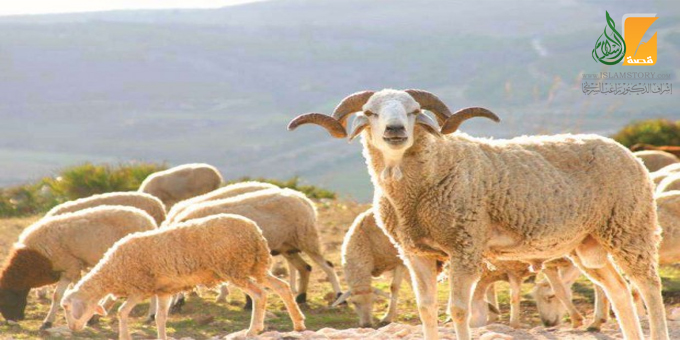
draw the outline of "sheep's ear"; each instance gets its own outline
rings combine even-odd
[[[352,124],[351,132],[349,137],[349,141],[351,141],[361,133],[369,124],[368,118],[364,115],[363,114],[359,114],[354,120]]]
[[[107,312],[105,308],[101,305],[99,304],[96,305],[95,313],[102,316],[107,316]]]
[[[421,113],[417,115],[416,119],[416,123],[426,129],[427,132],[438,137],[441,137],[442,135],[440,132],[440,128],[438,124],[428,116],[423,113]]]

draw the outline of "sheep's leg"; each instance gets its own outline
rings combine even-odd
[[[649,276],[638,276],[627,273],[631,282],[636,286],[645,302],[649,319],[650,327],[650,339],[655,340],[668,340],[669,338],[664,306],[661,293],[661,282],[656,270],[645,273]],[[650,265],[655,267],[655,264]]]
[[[573,256],[572,260],[574,260],[575,264],[595,283],[601,286],[604,290],[608,298],[611,302],[623,334],[625,338],[630,340],[639,339],[643,339],[640,323],[636,314],[631,297],[630,290],[625,281],[616,270],[611,262],[605,258],[604,266],[600,268],[589,268],[583,265],[578,256]]]
[[[56,317],[56,314],[59,308],[62,297],[65,291],[68,287],[71,282],[72,281],[68,279],[62,278],[56,285],[56,287],[52,295],[52,299],[50,309],[43,323],[39,329],[44,330],[52,327]]]
[[[484,327],[489,321],[489,303],[485,300],[484,295],[486,295],[489,290],[493,289],[494,283],[483,277],[482,277],[477,284],[471,302],[470,315],[471,313],[469,324],[471,328]],[[450,301],[452,294],[449,294]]]
[[[570,316],[572,327],[577,328],[583,325],[584,317],[574,306],[571,299],[571,294],[564,285],[557,267],[546,267],[543,271],[556,297],[568,311]]]
[[[217,303],[225,303],[230,292],[229,293],[228,284],[226,283],[222,283],[219,287],[219,293],[215,301]]]
[[[170,313],[177,313],[181,312],[182,307],[186,304],[185,300],[186,300],[184,292],[180,292],[173,297],[173,300],[171,306]]]
[[[266,309],[266,302],[267,298],[264,290],[252,281],[247,281],[245,285],[241,287],[251,299],[253,302],[253,308],[251,316],[251,322],[246,336],[255,336],[264,330],[264,320]]]
[[[287,263],[289,275],[289,282],[290,288],[293,294],[297,294],[297,272],[295,267],[290,261],[286,261]]]
[[[520,313],[521,287],[522,279],[512,274],[508,276],[510,286],[511,300],[511,305],[510,326],[514,328],[521,328]]]
[[[156,316],[157,306],[157,298],[155,295],[151,297],[149,305],[149,309],[147,315],[146,323],[150,323],[154,321]]]
[[[381,320],[380,322],[383,324],[391,323],[393,321],[397,311],[397,307],[399,292],[403,278],[404,268],[403,266],[398,266],[394,269],[392,281],[390,286],[390,290],[391,294],[389,303],[388,310]]]
[[[118,311],[119,333],[119,340],[132,340],[129,332],[128,325],[128,318],[129,314],[134,307],[143,299],[138,296],[129,296],[125,302],[119,307]]]
[[[601,325],[607,322],[609,315],[610,306],[605,293],[599,285],[595,284],[594,285],[595,304],[594,311],[594,319],[592,323],[586,329],[591,332],[599,332],[601,329]]]
[[[156,318],[157,334],[159,339],[163,340],[167,339],[166,329],[166,325],[169,308],[172,300],[172,295],[158,295],[157,298],[157,311]]]
[[[312,267],[301,257],[299,253],[284,253],[283,256],[288,261],[289,265],[292,265],[300,274],[300,282],[299,289],[297,292],[296,302],[302,304],[307,303],[307,291]]]
[[[632,294],[633,300],[637,310],[638,316],[642,318],[646,316],[646,312],[642,298],[639,291],[636,287],[632,287]]]
[[[290,288],[286,282],[281,280],[270,274],[267,274],[265,285],[274,291],[278,295],[281,297],[284,303],[293,323],[295,331],[304,331],[306,328],[304,322],[305,318],[299,307],[295,302]]]
[[[424,340],[438,340],[438,334],[436,288],[437,271],[436,260],[432,258],[410,255],[408,257],[409,267],[413,284],[415,288],[417,303],[420,316],[423,326]]]
[[[449,275],[450,293],[453,296],[452,303],[449,307],[449,312],[453,321],[457,339],[463,340],[467,339],[471,339],[470,329],[469,325],[471,304],[471,298],[476,285],[479,280],[481,275],[476,271],[481,265],[481,259],[479,262],[480,266],[470,266],[470,264],[464,265],[463,262],[456,258],[451,258],[450,261]]]
[[[491,283],[488,287],[486,291],[486,301],[498,311],[499,309],[499,305],[497,297],[495,283]],[[488,317],[487,318],[487,322],[490,323],[498,322],[499,318],[499,314],[495,313],[490,313]]]
[[[335,294],[337,299],[342,293],[338,278],[333,268],[332,263],[326,260],[318,253],[306,253],[326,274],[331,284]]]

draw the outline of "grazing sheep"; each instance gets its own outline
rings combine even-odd
[[[130,233],[154,229],[157,225],[147,213],[137,208],[121,206],[99,206],[71,213],[44,218],[25,229],[12,249],[0,274],[0,311],[6,320],[20,320],[24,318],[27,294],[31,288],[57,283],[52,299],[51,308],[40,329],[49,328],[54,322],[60,299],[69,284],[78,280],[82,271],[95,265],[115,242]]]
[[[165,220],[166,216],[165,206],[159,199],[152,195],[140,192],[115,192],[111,193],[99,194],[63,203],[52,208],[44,217],[54,216],[98,206],[105,205],[117,205],[134,207],[142,210],[148,213],[156,222],[158,226]]]
[[[680,190],[680,172],[674,173],[668,175],[662,180],[660,182],[657,187],[656,192],[657,194],[661,194],[661,193],[673,191]]]
[[[94,313],[105,313],[97,302],[109,294],[127,298],[118,311],[119,339],[131,339],[128,329],[128,315],[136,304],[153,295],[157,297],[157,330],[159,339],[166,339],[165,325],[170,301],[174,294],[199,284],[210,285],[228,281],[246,291],[254,301],[254,309],[247,335],[253,336],[263,330],[266,304],[266,293],[262,286],[273,289],[283,300],[294,324],[295,331],[305,330],[304,318],[287,284],[270,274],[271,258],[267,244],[255,222],[241,216],[222,214],[179,224],[172,228],[161,228],[151,231],[132,234],[122,239],[113,246],[99,263],[71,289],[67,291],[61,303],[66,313],[69,327],[75,331],[81,330]]]
[[[680,173],[680,163],[675,163],[664,167],[659,170],[652,173],[650,173],[652,180],[656,186],[658,186],[662,180],[666,178],[668,176],[676,173]]]
[[[383,324],[392,322],[396,314],[397,309],[398,295],[405,269],[403,262],[398,256],[397,250],[384,233],[376,224],[372,208],[357,217],[345,236],[342,246],[342,263],[349,290],[336,300],[334,306],[338,305],[351,295],[355,309],[359,317],[360,327],[372,327],[373,294],[380,291],[371,287],[371,277],[377,277],[386,272],[392,272],[393,276],[390,288],[391,293],[389,306],[387,312],[380,321]]]
[[[666,166],[680,162],[680,159],[672,154],[662,151],[638,151],[633,153],[637,157],[642,160],[643,163],[650,173],[657,171]]]
[[[659,250],[659,264],[674,264],[680,262],[680,191],[671,191],[659,194],[656,197],[658,221],[662,228],[663,237]],[[546,326],[553,326],[557,324],[566,311],[554,298],[554,292],[546,282],[538,282],[533,292],[541,319]],[[602,324],[607,321],[609,314],[609,304],[604,293],[600,288],[595,286],[595,312],[594,321],[588,326],[588,330],[599,331]],[[563,283],[571,292],[571,287],[580,274],[579,270],[571,275],[562,275]],[[636,291],[632,293],[639,311],[643,311],[642,303],[639,299],[639,295]]]
[[[187,199],[177,203],[169,210],[164,225],[167,225],[173,223],[178,215],[189,207],[196,204],[205,202],[234,197],[243,194],[268,189],[275,189],[280,187],[267,183],[251,181],[247,181],[226,186],[209,192],[205,194]]]
[[[609,256],[641,292],[649,310],[652,339],[669,339],[656,260],[659,239],[652,183],[644,166],[629,150],[610,139],[593,135],[526,136],[509,140],[482,139],[455,132],[464,120],[482,116],[499,122],[497,115],[483,108],[466,108],[452,114],[446,105],[433,94],[420,90],[383,90],[358,92],[347,97],[337,106],[332,116],[315,113],[298,116],[288,125],[291,130],[303,124],[312,123],[325,127],[334,138],[362,136],[363,152],[374,187],[374,203],[378,224],[399,247],[405,258],[414,283],[425,340],[437,339],[436,260],[450,261],[450,310],[458,339],[470,339],[469,321],[472,290],[480,277],[484,259],[529,261],[536,270],[546,260],[567,256],[595,282],[603,286],[613,303],[624,337],[639,340],[643,335],[632,301],[629,288]],[[350,134],[346,130],[347,117],[358,112]],[[442,128],[421,111],[428,110],[435,114]]]
[[[330,262],[326,261],[321,254],[319,236],[317,228],[317,216],[314,204],[303,194],[294,190],[277,188],[258,191],[240,195],[236,197],[200,203],[189,207],[176,216],[175,222],[182,222],[193,219],[223,213],[242,215],[255,221],[262,231],[271,251],[272,255],[283,255],[288,262],[292,263],[300,274],[300,285],[296,299],[297,303],[306,303],[306,294],[311,268],[300,256],[300,252],[307,254],[326,273],[335,293],[339,296],[341,292],[337,276]]]
[[[159,198],[165,205],[168,210],[175,204],[180,201],[209,192],[218,188],[222,182],[222,177],[219,171],[213,166],[206,164],[197,163],[182,165],[154,173],[147,177],[142,183],[138,191],[147,193]]]
[[[658,151],[662,151],[673,154],[674,155],[679,158],[680,158],[680,146],[656,146],[648,144],[640,143],[639,143],[632,146],[630,147],[631,151],[640,151],[649,150]]]

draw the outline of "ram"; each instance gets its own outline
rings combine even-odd
[[[477,138],[455,132],[464,121],[475,116],[500,121],[495,114],[485,108],[468,108],[452,113],[444,103],[432,93],[420,90],[359,91],[343,99],[330,117],[316,112],[299,116],[289,123],[289,130],[307,123],[319,124],[337,138],[362,136],[363,152],[374,187],[374,204],[379,225],[399,246],[415,283],[419,311],[426,340],[437,339],[436,261],[450,261],[450,312],[458,339],[470,339],[469,319],[472,290],[479,279],[484,259],[528,261],[536,270],[547,260],[568,256],[597,284],[602,285],[613,304],[624,336],[629,339],[641,339],[643,334],[629,293],[630,289],[613,263],[639,288],[649,311],[652,339],[669,339],[656,260],[659,238],[653,194],[653,185],[643,164],[627,149],[610,139],[594,135],[528,136],[507,140]],[[348,117],[357,114],[349,134],[346,129]],[[437,116],[439,124],[423,113],[427,109]]]

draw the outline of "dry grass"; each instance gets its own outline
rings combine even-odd
[[[221,336],[247,328],[251,315],[240,310],[245,296],[234,289],[226,304],[217,304],[213,302],[216,293],[209,291],[202,298],[190,297],[181,314],[172,315],[168,323],[169,335],[175,338],[190,337],[197,339],[206,339],[217,335]],[[345,201],[325,200],[318,203],[321,225],[321,235],[327,258],[334,263],[342,283],[344,279],[340,264],[340,249],[344,234],[357,214],[367,209],[368,205]],[[311,280],[308,306],[303,308],[309,329],[316,330],[327,327],[340,329],[356,327],[357,319],[351,307],[332,309],[328,307],[329,301],[325,298],[332,290],[321,271],[314,269]],[[25,320],[18,325],[0,324],[0,338],[28,339],[47,336],[37,331],[49,307],[49,300],[39,300],[31,293]],[[9,248],[24,228],[38,218],[37,217],[0,220],[0,261],[6,256]],[[279,298],[271,294],[268,305],[269,314],[266,323],[269,330],[292,331],[292,325]],[[665,287],[664,296],[669,305],[680,306],[680,269],[673,267],[665,267],[662,272]],[[410,324],[419,324],[415,300],[408,284],[403,284],[397,322]],[[94,338],[101,339],[117,337],[117,322],[114,314],[101,319],[100,324],[75,335],[74,338]],[[578,309],[589,315],[592,311],[593,296],[590,282],[582,278],[575,286],[574,299]],[[139,338],[155,338],[155,325],[148,325],[143,322],[148,304],[138,306],[133,313],[131,329]],[[522,323],[533,326],[539,325],[534,303],[527,296],[532,283],[523,285],[525,298],[522,303]],[[501,322],[508,323],[508,305],[507,284],[499,284],[501,308],[505,313]],[[374,316],[379,317],[386,311],[387,301],[381,299],[375,304]],[[447,284],[440,284],[439,296],[440,306],[446,303]],[[387,291],[389,280],[381,278],[374,281],[377,286]],[[65,322],[60,311],[56,326],[64,326]],[[286,266],[278,259],[277,266],[282,267],[276,272],[285,272]],[[213,316],[214,320],[206,324],[200,322],[208,316]],[[445,320],[444,309],[440,307],[440,319]]]

